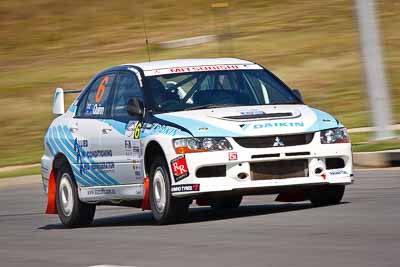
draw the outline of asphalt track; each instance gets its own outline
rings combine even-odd
[[[19,178],[15,180],[0,180],[0,267],[17,266],[72,266],[119,265],[143,267],[150,266],[305,266],[396,266],[400,266],[400,169],[388,169],[386,170],[364,170],[355,172],[356,183],[348,187],[342,203],[334,206],[314,208],[308,203],[290,204],[275,203],[272,196],[247,197],[239,209],[228,212],[213,212],[208,207],[192,208],[188,220],[181,224],[165,226],[154,226],[149,212],[143,212],[137,209],[114,207],[99,207],[94,225],[88,228],[74,229],[64,229],[57,216],[44,214],[45,200],[38,178]]]

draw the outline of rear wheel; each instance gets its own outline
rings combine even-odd
[[[230,209],[238,208],[240,205],[242,200],[242,196],[230,196],[232,197],[227,197],[215,199],[210,200],[210,205],[212,208],[217,210]]]
[[[327,186],[315,189],[309,192],[309,198],[311,202],[314,206],[322,206],[338,204],[342,200],[344,193],[345,189],[345,185],[330,185],[332,186]]]
[[[96,206],[84,203],[79,200],[76,183],[73,179],[73,175],[71,170],[65,165],[59,169],[57,177],[57,186],[56,203],[57,207],[58,215],[61,221],[65,226],[70,227],[76,227],[87,226],[91,224],[93,220],[96,208]]]
[[[177,222],[183,219],[187,215],[189,207],[191,201],[186,199],[173,198],[171,194],[171,185],[169,173],[167,165],[164,159],[159,157],[154,160],[151,168],[150,183],[150,203],[153,217],[158,224],[165,224]]]

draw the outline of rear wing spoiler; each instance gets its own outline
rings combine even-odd
[[[53,101],[53,114],[57,115],[61,115],[64,114],[65,111],[64,106],[64,94],[77,94],[81,92],[83,90],[75,89],[69,89],[65,90],[62,88],[56,88]]]

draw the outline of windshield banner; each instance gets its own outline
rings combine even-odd
[[[245,64],[238,64],[236,65],[211,65],[182,67],[178,67],[159,69],[150,70],[144,71],[145,76],[153,76],[169,74],[174,74],[190,72],[196,72],[215,71],[236,70],[248,70],[261,69],[263,68],[255,64],[243,65]]]

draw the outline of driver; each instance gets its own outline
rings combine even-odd
[[[162,82],[155,78],[152,78],[148,79],[148,85],[151,91],[153,98],[154,103],[156,104],[158,108],[161,108],[165,103],[170,102],[179,102],[180,100],[179,96],[177,94],[170,91],[166,89],[162,83]]]

